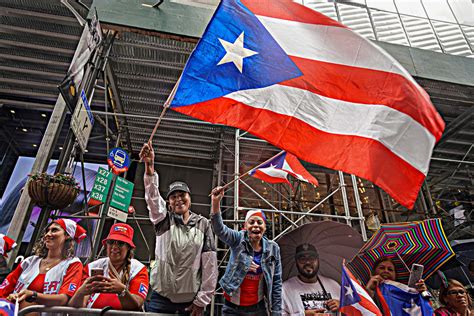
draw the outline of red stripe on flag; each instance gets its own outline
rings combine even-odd
[[[300,162],[297,157],[292,154],[287,153],[286,160],[288,164],[291,168],[294,168],[293,173],[290,173],[296,178],[298,178],[296,174],[298,174],[304,178],[310,183],[311,183],[316,186],[320,185],[319,184],[316,178],[308,172]]]
[[[305,23],[311,24],[315,24],[347,28],[346,26],[318,12],[289,0],[281,0],[277,1],[273,0],[242,0],[241,2],[256,15]]]
[[[344,306],[339,309],[339,310],[347,316],[362,316],[362,313],[358,310],[352,306]]]
[[[256,170],[253,176],[259,179],[269,183],[286,183],[290,184],[288,180],[287,179],[272,177],[265,173],[260,170]]]
[[[231,99],[225,98],[220,98],[192,105],[173,108],[173,110],[201,119],[215,123],[223,124],[244,129],[258,137],[265,139],[275,139],[275,135],[279,135],[275,142],[270,142],[276,146],[282,148],[309,162],[362,177],[381,187],[389,194],[406,207],[412,208],[416,199],[421,185],[425,177],[423,174],[399,157],[394,154],[382,144],[375,140],[358,136],[338,135],[321,131],[296,118],[279,114],[265,109],[251,107]],[[305,141],[301,141],[301,135],[306,135]]]
[[[325,97],[356,103],[385,105],[411,117],[427,129],[437,140],[441,137],[445,124],[441,117],[431,103],[429,97],[425,91],[417,87],[401,75],[372,69],[361,68],[295,57],[290,57],[303,73],[303,76],[280,83],[282,85],[303,89]]]

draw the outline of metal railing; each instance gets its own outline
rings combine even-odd
[[[30,313],[36,312],[37,313],[49,313],[57,315],[104,315],[127,316],[170,316],[172,315],[176,316],[176,314],[157,313],[143,312],[134,311],[116,310],[111,309],[107,308],[102,309],[86,308],[76,308],[63,306],[49,307],[42,305],[32,305],[34,306],[29,306],[21,310],[18,314],[20,316],[24,316]]]

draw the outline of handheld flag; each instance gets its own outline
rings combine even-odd
[[[13,303],[5,299],[0,299],[0,316],[13,316],[18,315],[18,300],[16,300],[16,304]]]
[[[428,300],[426,300],[414,289],[410,288],[406,285],[398,282],[385,280],[384,283],[380,284],[376,292],[379,299],[384,307],[384,314],[395,316],[406,316],[410,315],[417,316],[429,316],[433,315],[433,310]]]
[[[270,183],[287,183],[291,185],[288,179],[288,174],[289,174],[301,181],[309,182],[315,186],[318,186],[318,182],[315,177],[310,174],[303,166],[294,155],[288,153],[284,153],[276,157],[267,163],[252,171],[248,174],[254,177]]]
[[[352,274],[348,271],[343,264],[342,275],[341,287],[340,302],[340,311],[348,316],[374,316],[372,315],[382,316],[381,312],[365,289],[361,286]]]
[[[306,161],[359,176],[375,183],[406,207],[412,208],[427,172],[433,148],[443,132],[445,124],[431,103],[428,95],[414,80],[403,67],[384,51],[339,23],[315,11],[289,0],[222,0],[185,68],[170,109],[210,122],[228,125],[243,129]]]

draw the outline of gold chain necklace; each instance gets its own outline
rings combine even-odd
[[[42,262],[46,272],[47,271],[48,271],[58,264],[61,259],[59,259],[59,262],[56,258],[54,261],[50,262],[48,260],[44,259],[43,258]]]

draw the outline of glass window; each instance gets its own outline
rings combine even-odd
[[[336,2],[347,4],[353,4],[366,7],[366,1],[364,0],[339,0]]]
[[[367,4],[368,7],[371,8],[388,11],[391,12],[396,12],[396,10],[393,0],[366,0]]]
[[[474,26],[474,3],[469,0],[449,0],[449,3],[454,14],[460,24]]]
[[[426,14],[421,3],[421,0],[395,0],[396,2],[397,7],[400,14],[409,15],[419,17],[426,18]],[[445,0],[440,0],[443,1]]]
[[[429,18],[434,20],[438,20],[446,22],[456,23],[456,21],[450,9],[446,0],[423,0],[423,3],[427,12]]]

